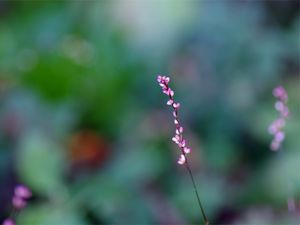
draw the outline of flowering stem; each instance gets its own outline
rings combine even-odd
[[[176,143],[179,148],[181,152],[181,154],[177,162],[177,163],[181,165],[185,164],[186,168],[187,169],[192,181],[194,190],[196,194],[197,199],[201,212],[202,215],[205,222],[205,225],[209,225],[209,222],[204,211],[204,209],[200,200],[200,199],[192,172],[190,167],[188,163],[187,156],[191,151],[190,147],[187,146],[186,141],[183,137],[183,128],[181,125],[179,118],[179,114],[178,110],[180,106],[180,103],[176,103],[173,97],[174,95],[174,91],[170,88],[168,84],[170,80],[170,78],[165,76],[159,76],[158,75],[157,80],[159,84],[162,88],[163,93],[167,95],[169,99],[167,102],[167,105],[171,106],[173,110],[173,114],[175,127],[175,135],[172,139],[172,141]]]
[[[205,223],[205,225],[209,225],[209,222],[206,215],[200,199],[197,189],[194,178],[192,171],[190,167],[187,158],[185,164],[185,165],[188,172],[192,181],[193,186],[197,199],[201,212],[202,215]]]
[[[288,98],[288,94],[286,90],[281,86],[277,86],[277,87],[273,89],[273,93],[274,97],[276,97],[275,109],[278,111],[279,115],[277,119],[271,123],[268,130],[270,134],[274,136],[270,146],[272,151],[277,151],[283,155],[285,151],[283,150],[282,143],[284,141],[285,137],[285,133],[283,129],[289,116],[289,109],[287,105]],[[295,199],[294,195],[292,191],[293,182],[289,179],[288,190],[287,203],[288,211],[291,212],[295,212],[296,210],[296,206]]]

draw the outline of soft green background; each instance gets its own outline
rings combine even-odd
[[[2,0],[0,4],[0,206],[0,220],[8,216],[11,209],[10,200],[15,183],[24,183],[32,189],[34,195],[27,208],[18,215],[18,224],[42,225],[129,224],[201,224],[202,219],[188,175],[184,168],[176,164],[179,151],[171,141],[174,130],[171,113],[165,104],[166,100],[156,82],[156,75],[160,73],[170,76],[176,99],[181,103],[180,115],[185,127],[185,135],[192,150],[190,159],[202,201],[210,221],[215,224],[296,224],[300,219],[300,95],[299,91],[300,55],[300,30],[299,3],[295,1],[182,1],[178,0],[68,1],[14,1]],[[288,105],[291,112],[286,128],[286,139],[279,153],[271,152],[268,147],[272,137],[267,132],[268,125],[277,117],[272,90],[276,85],[283,85],[289,93]],[[297,203],[297,212],[287,212],[287,198],[293,196]],[[77,152],[74,160],[73,152]]]

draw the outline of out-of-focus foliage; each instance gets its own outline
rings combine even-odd
[[[190,1],[172,0],[74,1],[4,1],[0,2],[0,184],[0,220],[4,219],[11,210],[10,198],[15,184],[24,183],[32,189],[34,195],[27,208],[18,215],[18,224],[195,224],[201,223],[201,216],[189,177],[184,168],[175,164],[179,153],[170,140],[173,133],[171,114],[165,106],[165,99],[156,83],[157,73],[170,75],[176,98],[183,105],[180,112],[192,150],[191,165],[199,188],[199,192],[210,221],[214,224],[297,224],[300,216],[300,145],[299,141],[300,99],[299,87],[300,59],[300,30],[299,3],[295,1]],[[272,137],[267,133],[267,127],[276,117],[272,89],[278,85],[283,85],[289,93],[288,105],[291,113],[285,128],[286,139],[280,152],[271,152],[268,147]],[[287,198],[296,199],[296,212],[287,212]]]

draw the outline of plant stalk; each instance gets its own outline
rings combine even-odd
[[[206,215],[200,199],[197,189],[193,174],[189,165],[187,158],[186,159],[186,163],[185,161],[186,168],[189,174],[192,181],[193,186],[197,199],[199,207],[200,207],[201,213],[203,217],[205,224],[205,225],[209,225],[209,222]]]

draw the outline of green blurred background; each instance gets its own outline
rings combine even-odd
[[[202,220],[189,177],[185,169],[176,163],[179,152],[171,140],[174,131],[171,112],[165,105],[166,99],[156,81],[156,75],[160,73],[170,76],[176,99],[182,104],[181,113],[188,141],[193,150],[190,159],[201,197],[209,218],[213,224],[298,224],[300,216],[300,92],[300,21],[298,1],[184,1],[177,0],[69,1],[18,1],[0,0],[0,222],[10,214],[12,190],[17,183],[24,183],[31,188],[34,195],[27,208],[18,215],[18,224],[42,225],[117,224],[201,224]],[[283,151],[277,153],[269,151],[269,144],[272,138],[267,131],[268,126],[277,116],[271,89],[280,84],[288,90],[291,115],[287,123]],[[296,199],[298,209],[294,212],[287,211],[287,198],[292,196]]]

